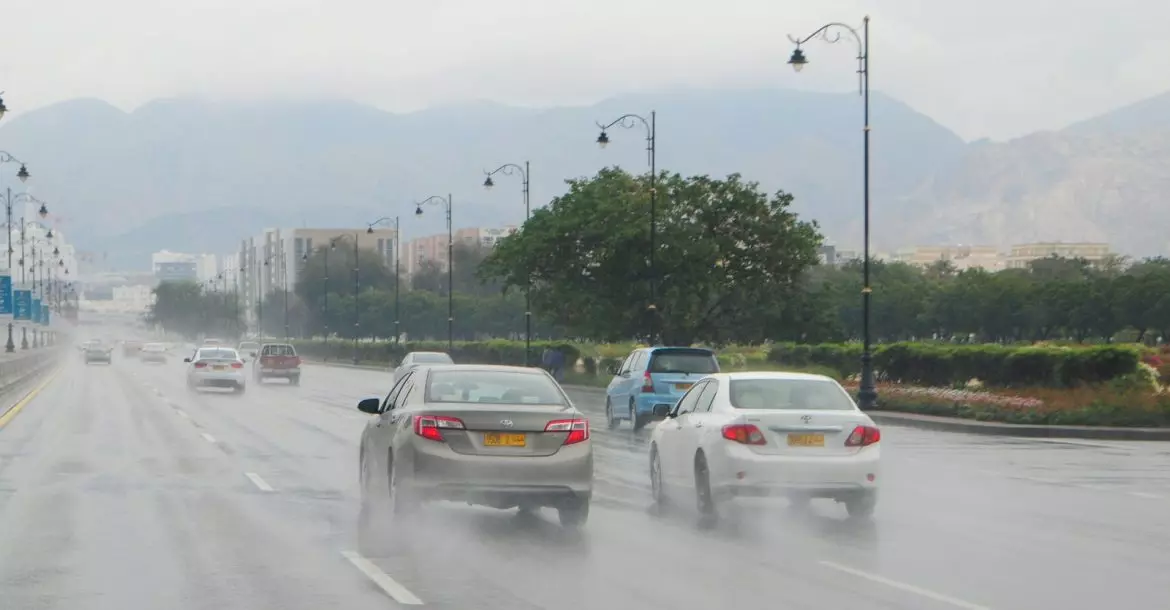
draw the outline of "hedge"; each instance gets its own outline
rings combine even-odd
[[[358,342],[356,350],[359,362],[366,364],[384,363],[388,368],[392,365],[396,366],[407,353],[415,351],[448,352],[456,363],[498,364],[520,366],[525,365],[525,345],[524,341],[490,340],[477,342],[455,342],[450,350],[446,342],[405,342],[398,344],[391,342]],[[355,351],[354,342],[342,339],[328,341],[320,340],[292,340],[300,355],[309,359],[335,361],[352,361]],[[532,341],[531,365],[538,365],[544,350],[551,347],[562,350],[565,354],[567,363],[574,363],[580,356],[580,349],[572,343],[547,341]]]
[[[997,387],[1043,387],[1066,388],[1104,382],[1136,373],[1140,364],[1142,353],[1139,347],[1113,345],[1082,347],[974,345],[956,345],[936,343],[896,343],[876,346],[874,353],[874,367],[879,379],[909,385],[931,387],[961,387],[974,378],[987,385]],[[773,345],[767,359],[774,364],[793,366],[821,365],[839,371],[844,377],[858,372],[862,348],[860,344],[833,344],[801,345],[787,343]]]

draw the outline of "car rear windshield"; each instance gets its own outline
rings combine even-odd
[[[269,356],[295,356],[296,354],[295,350],[292,345],[268,345],[263,348],[262,355]]]
[[[429,375],[425,398],[427,402],[498,404],[524,404],[565,405],[566,400],[556,383],[545,374],[508,371],[466,371],[434,371]]]
[[[656,350],[653,355],[648,368],[649,373],[675,373],[698,374],[711,374],[719,372],[718,363],[713,353],[702,350]]]
[[[805,379],[739,379],[731,381],[729,387],[730,400],[732,407],[740,409],[784,410],[854,410],[855,406],[849,397],[836,382],[829,380]]]
[[[208,359],[215,359],[238,360],[238,355],[235,350],[227,349],[202,349],[198,352],[197,359],[201,360]]]
[[[413,358],[413,362],[421,364],[453,364],[453,361],[449,355],[442,353],[414,353]]]

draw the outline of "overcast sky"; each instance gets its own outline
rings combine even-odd
[[[811,64],[798,77],[784,63],[792,49],[784,34],[805,34],[831,20],[860,25],[862,15],[871,14],[872,86],[902,100],[968,139],[1013,137],[1040,129],[1052,129],[1170,89],[1170,2],[1155,0],[983,0],[974,3],[955,0],[574,0],[0,0],[4,47],[0,59],[0,90],[13,113],[76,97],[98,97],[128,110],[157,97],[196,95],[210,99],[316,97],[347,98],[398,111],[477,98],[533,106],[589,103],[619,93],[670,86],[727,87],[794,87],[843,91],[855,86],[851,46],[812,43],[806,48]]]

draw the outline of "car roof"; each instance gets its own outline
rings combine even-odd
[[[476,364],[465,364],[433,365],[425,364],[417,367],[417,370],[429,370],[477,372],[503,372],[520,373],[536,375],[548,375],[542,369],[519,366]]]
[[[768,379],[785,380],[804,380],[827,381],[836,382],[833,378],[824,375],[807,373],[779,371],[746,371],[744,372],[716,373],[708,375],[705,377],[720,380],[764,380]]]
[[[710,348],[700,347],[678,346],[653,346],[655,347],[642,348],[642,351],[653,353],[660,351],[685,351],[702,352],[712,354],[716,352]]]
[[[439,351],[412,351],[406,355],[441,355],[450,357],[448,353]]]

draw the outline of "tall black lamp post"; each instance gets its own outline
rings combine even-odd
[[[15,251],[12,243],[13,205],[25,201],[40,201],[25,192],[14,195],[9,187],[6,191],[5,203],[6,217],[6,226],[8,231],[7,246],[7,267],[11,282],[15,282],[15,278],[12,274],[12,259]],[[7,325],[7,339],[5,345],[5,352],[10,353],[15,351],[15,343],[13,337],[14,323],[11,319]],[[28,178],[27,170],[23,176],[22,181]],[[13,314],[15,314],[15,306],[13,302]]]
[[[372,235],[375,226],[392,221],[395,230],[394,241],[394,259],[395,263],[394,278],[395,319],[394,320],[394,343],[398,346],[400,339],[400,257],[401,251],[400,246],[401,240],[400,219],[399,215],[392,218],[388,217],[382,217],[368,224],[367,229],[367,233]]]
[[[649,119],[637,114],[626,114],[606,124],[597,121],[597,125],[601,130],[596,142],[603,148],[607,146],[610,140],[607,131],[615,126],[629,129],[641,124],[646,130],[646,147],[650,172],[650,233],[648,259],[650,276],[649,281],[649,301],[647,308],[650,326],[649,338],[652,345],[657,344],[659,339],[658,334],[659,312],[657,302],[656,235],[657,227],[656,208],[657,204],[656,175],[656,111],[651,111]]]
[[[323,249],[323,291],[322,322],[322,328],[324,335],[324,359],[328,361],[329,318],[328,300],[329,290],[329,253],[336,248],[336,244],[342,237],[334,237],[330,239],[327,247]],[[307,262],[309,258],[309,254],[307,251],[302,257],[302,262]]]
[[[415,216],[421,216],[423,212],[422,205],[444,205],[446,213],[446,221],[448,233],[447,263],[448,269],[448,318],[447,322],[448,332],[448,352],[453,351],[453,267],[454,263],[453,258],[452,200],[452,195],[448,194],[446,198],[435,194],[416,204]]]
[[[869,17],[865,16],[860,30],[838,21],[826,24],[803,38],[788,36],[796,46],[788,62],[798,73],[809,62],[802,50],[802,45],[817,37],[826,42],[835,43],[841,41],[844,33],[856,42],[858,49],[857,59],[858,65],[859,91],[863,99],[863,253],[862,323],[863,349],[861,360],[861,375],[859,393],[859,400],[861,409],[871,409],[876,405],[877,395],[874,377],[870,327],[871,323],[870,246],[870,148],[869,57],[868,47]]]
[[[519,174],[522,182],[522,193],[525,210],[525,222],[529,220],[531,214],[530,199],[530,162],[525,161],[523,167],[513,163],[507,163],[489,172],[485,170],[486,175],[483,185],[485,189],[490,189],[495,185],[491,177],[499,172],[505,175]],[[525,342],[526,348],[524,362],[526,366],[530,366],[531,356],[532,317],[531,312],[531,272],[527,272],[526,277],[525,300]]]

